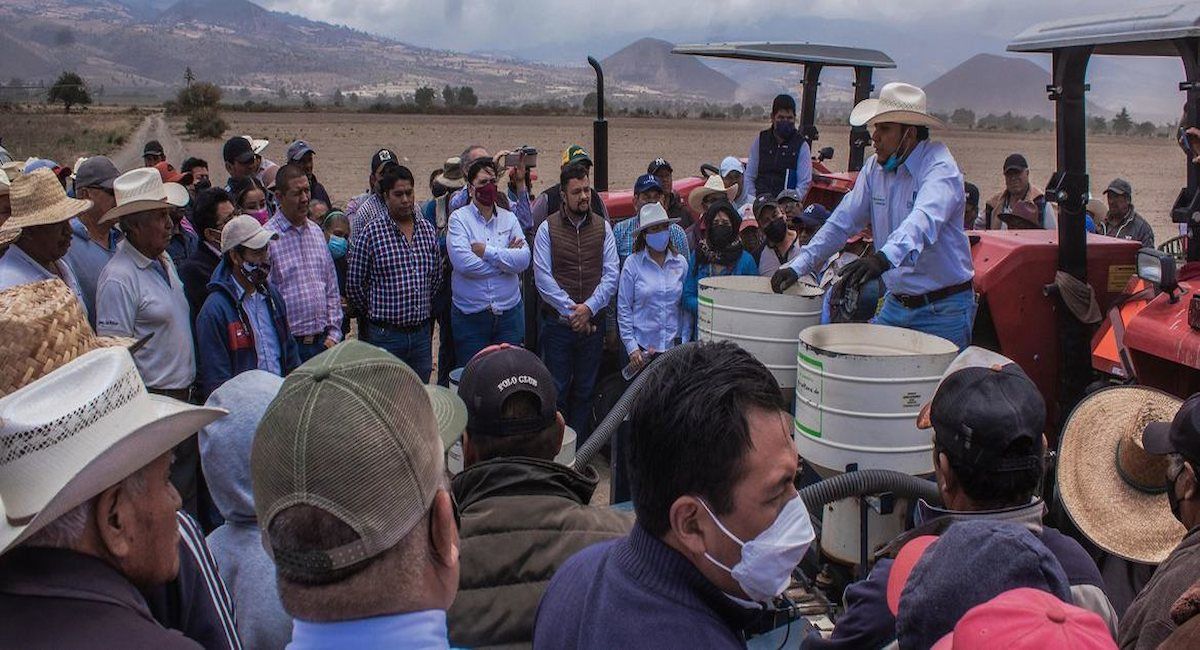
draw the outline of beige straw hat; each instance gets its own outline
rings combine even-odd
[[[928,112],[926,92],[916,85],[900,82],[893,82],[883,85],[878,98],[868,98],[858,103],[852,110],[849,121],[852,126],[870,126],[880,122],[892,122],[905,125],[939,127],[944,127],[943,122]]]
[[[1141,437],[1146,425],[1156,421],[1170,421],[1183,403],[1175,397],[1149,387],[1122,386],[1100,390],[1081,401],[1069,417],[1061,436],[1057,473],[1058,489],[1066,510],[1075,524],[1086,537],[1105,551],[1129,560],[1149,564],[1160,564],[1180,542],[1186,531],[1171,513],[1167,496],[1167,457],[1150,455],[1143,449]]]
[[[21,176],[12,183],[10,194],[12,216],[3,224],[3,231],[10,231],[32,226],[57,224],[68,220],[76,215],[86,211],[92,207],[92,201],[68,198],[57,177],[48,169],[43,168]]]
[[[690,207],[695,214],[703,215],[704,211],[702,200],[708,196],[715,194],[720,195],[732,202],[739,192],[739,184],[734,184],[728,188],[725,187],[724,182],[719,175],[714,174],[708,177],[703,186],[693,189],[688,196],[688,202]]]
[[[49,279],[15,286],[0,292],[0,398],[93,350],[106,347],[134,345],[134,339],[96,336],[81,309],[78,300],[63,282],[57,279]]]

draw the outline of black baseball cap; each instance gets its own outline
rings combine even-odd
[[[252,162],[255,158],[251,141],[241,136],[234,136],[227,140],[223,147],[223,158],[226,163],[247,163]]]
[[[659,157],[653,160],[648,166],[647,173],[654,175],[663,169],[665,169],[673,173],[673,169],[670,163],[664,158]]]
[[[1153,422],[1147,425],[1143,433],[1142,439],[1143,449],[1152,454],[1163,455],[1173,453],[1180,454],[1186,460],[1200,467],[1200,392],[1188,398],[1182,405],[1171,422]]]
[[[483,349],[466,365],[458,386],[458,395],[466,405],[468,416],[467,431],[472,436],[486,436],[505,437],[526,435],[542,431],[556,419],[557,390],[552,376],[539,357],[525,348],[501,345]],[[501,418],[504,403],[510,397],[520,393],[530,393],[538,400],[540,407],[538,416],[521,419]]]
[[[921,428],[932,426],[937,445],[953,459],[978,471],[996,472],[1021,471],[1038,467],[1041,461],[1046,414],[1045,403],[1036,386],[1018,365],[994,353],[969,347],[952,365],[936,389],[928,411],[928,420],[918,423]]]
[[[965,182],[964,185],[965,201],[967,205],[978,207],[980,198],[980,189],[974,184],[969,182]]]
[[[398,165],[399,164],[397,155],[391,149],[381,148],[372,156],[370,164],[370,173],[377,174],[382,166],[386,164]]]
[[[1006,158],[1004,164],[1003,171],[1007,172],[1011,170],[1027,170],[1029,166],[1025,157],[1018,153],[1013,153]]]
[[[156,140],[152,140],[145,143],[142,156],[144,157],[152,155],[157,156],[164,156],[165,154],[164,149],[160,142]]]

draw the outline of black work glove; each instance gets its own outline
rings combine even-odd
[[[798,282],[798,274],[791,267],[784,267],[777,270],[773,275],[771,279],[771,287],[773,291],[778,294],[783,292]]]
[[[864,283],[879,277],[893,266],[882,252],[878,251],[869,256],[861,257],[844,267],[839,274],[841,281],[848,287],[858,287]]]

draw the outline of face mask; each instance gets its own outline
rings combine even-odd
[[[206,191],[212,187],[211,180],[209,179],[202,179],[195,182],[194,187],[197,192]]]
[[[255,286],[260,286],[266,283],[271,267],[269,262],[261,263],[256,263],[243,261],[241,267],[243,274],[250,283]]]
[[[340,259],[345,256],[348,250],[348,241],[343,237],[334,235],[330,237],[327,244],[333,259]]]
[[[778,137],[782,140],[789,140],[796,132],[796,127],[794,122],[786,121],[775,123],[773,128],[776,135]]]
[[[715,565],[728,572],[748,596],[756,602],[767,603],[782,593],[790,583],[792,572],[803,557],[815,536],[808,510],[799,494],[786,504],[770,527],[751,540],[744,542],[730,532],[715,515],[702,499],[701,503],[722,532],[742,548],[741,560],[731,568],[721,563],[706,552],[705,557]]]
[[[724,248],[730,244],[733,240],[734,234],[732,226],[725,224],[713,225],[710,230],[710,234],[709,238],[712,244],[719,248]]]
[[[763,228],[763,232],[768,241],[774,244],[782,242],[786,235],[787,231],[787,224],[781,219],[776,219],[768,224]]]
[[[498,193],[498,187],[496,183],[489,183],[479,187],[475,188],[474,192],[475,198],[480,204],[486,207],[491,207],[495,205]]]
[[[265,207],[257,210],[245,213],[255,218],[259,223],[261,225],[265,224],[269,219],[270,215],[268,209]]]
[[[888,172],[896,172],[907,156],[908,152],[901,153],[900,151],[896,151],[883,163],[882,168]],[[902,140],[906,133],[906,132],[902,136]]]
[[[645,240],[648,246],[657,252],[661,252],[665,251],[668,245],[670,237],[670,231],[661,231],[659,232],[649,233],[645,235]]]

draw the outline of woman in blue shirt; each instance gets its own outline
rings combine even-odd
[[[689,270],[684,283],[683,304],[693,322],[690,331],[694,331],[697,308],[699,281],[705,278],[715,276],[744,275],[754,276],[758,274],[757,265],[751,254],[744,250],[738,235],[742,219],[730,202],[722,200],[711,205],[704,213],[703,221],[706,226],[705,238],[699,241],[689,260]]]
[[[683,327],[682,308],[683,284],[689,265],[671,240],[670,226],[677,221],[669,218],[661,203],[655,202],[644,206],[641,210],[631,255],[627,259],[620,276],[617,298],[617,320],[621,339],[629,358],[630,368],[636,371],[645,365],[651,355],[663,352],[680,342],[690,340],[690,331]]]

